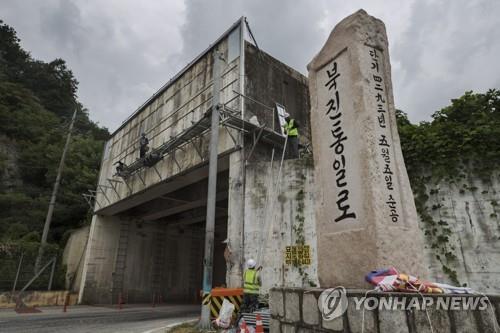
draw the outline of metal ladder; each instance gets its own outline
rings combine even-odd
[[[163,279],[163,268],[165,265],[165,251],[166,235],[165,228],[161,227],[160,229],[155,232],[154,241],[153,239],[154,244],[153,263],[151,286],[152,286],[153,297],[157,299],[152,302],[159,302],[159,297],[162,293],[161,283]]]
[[[130,226],[130,221],[126,220],[127,221],[121,221],[119,242],[115,259],[115,263],[113,272],[112,283],[112,303],[117,302],[120,292],[122,297],[122,301],[125,297],[124,293],[124,281],[126,265],[128,242],[129,238]]]

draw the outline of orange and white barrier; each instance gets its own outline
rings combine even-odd
[[[249,331],[247,327],[247,325],[244,319],[240,322],[240,333],[249,333]]]
[[[263,323],[261,315],[257,313],[256,316],[256,324],[255,333],[264,333],[264,330]]]

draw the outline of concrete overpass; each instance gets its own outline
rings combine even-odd
[[[148,302],[155,294],[167,301],[184,302],[198,302],[202,281],[203,249],[208,176],[209,128],[203,124],[212,107],[213,67],[212,53],[216,49],[223,54],[225,60],[220,95],[222,118],[219,129],[217,198],[213,282],[215,286],[225,285],[233,287],[241,285],[242,266],[246,257],[255,256],[262,243],[265,228],[259,226],[266,217],[264,201],[279,194],[272,181],[263,192],[258,189],[264,177],[272,177],[284,144],[275,108],[276,103],[285,106],[287,111],[302,124],[301,132],[303,143],[309,141],[309,101],[306,77],[268,55],[247,40],[247,26],[243,18],[234,24],[220,37],[141,106],[113,133],[106,145],[95,195],[95,208],[81,276],[79,301],[87,303],[116,303],[120,293],[127,303]],[[271,247],[277,256],[268,263],[269,286],[286,277],[281,254],[285,245],[293,241],[282,235]],[[151,151],[162,155],[153,165],[146,165],[139,159],[139,137],[143,131],[149,139]],[[299,177],[296,171],[301,165],[285,163],[283,171],[287,176],[282,188],[293,187]],[[281,202],[280,221],[294,215],[297,208],[291,203],[296,193],[291,193],[289,204]],[[125,163],[132,171],[125,176],[117,174],[115,163],[119,161]],[[222,241],[228,237],[231,254],[226,263],[223,255],[225,246]],[[310,277],[314,278],[314,268],[310,268]],[[263,205],[255,205],[255,200],[261,200]],[[295,274],[291,279],[300,280]]]

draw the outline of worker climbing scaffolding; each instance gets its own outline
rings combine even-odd
[[[149,139],[147,138],[145,133],[142,133],[139,141],[140,149],[140,156],[141,160],[145,156],[147,151],[149,150],[149,145],[148,147],[149,141]]]
[[[285,112],[285,124],[283,125],[284,131],[288,138],[288,143],[286,148],[287,152],[287,159],[294,159],[299,157],[299,134],[298,132],[299,124],[296,119],[292,118],[288,112]]]

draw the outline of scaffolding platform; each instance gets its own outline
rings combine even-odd
[[[200,137],[206,132],[210,130],[211,124],[211,108],[205,112],[202,118],[180,133],[158,147],[154,149],[144,157],[138,159],[128,166],[124,165],[115,175],[121,177],[125,180],[139,171],[144,168],[153,167],[154,169],[155,164],[170,154],[174,153],[177,149],[181,149],[184,144],[192,143],[201,157],[201,153],[194,142],[194,140]],[[282,148],[285,143],[285,136],[272,130],[264,125],[255,124],[240,117],[241,113],[222,105],[220,111],[220,125],[240,131],[245,135],[253,137],[253,143],[252,151],[259,141]],[[155,171],[159,174],[158,170]]]
[[[242,132],[248,136],[253,136],[255,139],[255,144],[261,141],[274,146],[283,147],[285,143],[285,136],[267,127],[266,128],[266,124],[258,125],[248,121],[241,118],[239,112],[230,109],[224,106],[221,111],[221,124],[230,128],[238,130]]]

